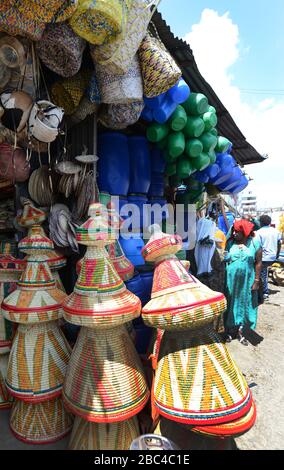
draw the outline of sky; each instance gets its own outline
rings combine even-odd
[[[205,79],[212,87],[230,113],[247,140],[262,154],[268,154],[268,159],[262,163],[245,166],[245,171],[252,179],[248,188],[257,196],[259,208],[284,206],[284,44],[283,26],[284,22],[284,0],[278,0],[207,0],[162,0],[159,6],[159,10],[175,35],[187,41],[192,49],[198,68]]]

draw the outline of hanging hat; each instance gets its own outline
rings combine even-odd
[[[6,381],[7,387],[12,396],[25,401],[36,403],[51,399],[61,394],[63,384],[68,362],[70,357],[70,348],[56,321],[27,325],[19,325],[12,346],[9,359]]]
[[[153,233],[149,241],[142,250],[142,254],[146,262],[155,261],[156,265],[154,274],[151,299],[142,309],[142,314],[144,322],[149,326],[164,329],[171,329],[198,328],[211,322],[225,310],[226,306],[226,300],[223,294],[213,291],[201,283],[187,271],[175,255],[182,247],[182,239],[177,235],[169,235],[163,233],[158,225],[152,225],[152,231]]]
[[[77,242],[89,246],[83,260],[81,270],[75,286],[74,290],[64,303],[63,307],[64,311],[64,318],[71,323],[79,325],[101,328],[112,327],[122,324],[135,318],[139,315],[141,307],[141,301],[136,296],[127,290],[123,282],[115,270],[104,248],[107,244],[113,243],[116,239],[117,235],[117,222],[115,214],[113,214],[113,223],[111,226],[109,213],[103,205],[98,203],[95,203],[90,206],[89,212],[90,218],[76,230]]]
[[[25,49],[23,45],[17,38],[9,36],[4,36],[0,38],[0,62],[6,66],[13,69],[18,67],[22,68],[26,64],[27,60]]]
[[[172,332],[165,332],[160,343],[158,354],[158,363],[155,376],[154,389],[154,401],[159,413],[166,418],[183,424],[197,426],[217,425],[234,421],[246,415],[252,407],[252,398],[250,390],[242,374],[231,357],[228,351],[218,335],[210,326],[201,329]]]
[[[4,110],[4,113],[1,118],[2,124],[9,129],[15,132],[19,132],[22,131],[27,123],[33,104],[32,97],[25,92],[19,90],[15,90],[11,91],[5,91],[1,93],[0,98],[0,103]]]
[[[251,429],[255,423],[256,419],[256,406],[253,400],[252,401],[251,408],[244,416],[238,419],[228,423],[216,425],[200,426],[194,427],[190,429],[194,432],[203,435],[206,437],[229,437],[234,438],[238,437],[242,435]]]
[[[68,367],[64,384],[63,397],[66,407],[74,414],[88,421],[100,423],[112,423],[128,419],[139,413],[145,405],[149,397],[149,391],[145,379],[142,365],[134,345],[125,327],[121,326],[107,330],[98,330],[82,327],[71,357]]]
[[[132,442],[135,439],[140,435],[139,427],[137,417],[132,418],[121,422],[111,424],[111,427],[107,424],[89,422],[79,417],[75,417],[75,419],[69,444],[69,450],[107,450],[111,451],[118,450],[129,450]]]
[[[17,284],[18,288],[4,299],[2,305],[2,310],[4,317],[10,320],[21,323],[33,323],[56,320],[62,315],[62,303],[66,295],[61,290],[57,289],[49,267],[46,261],[42,261],[42,254],[44,254],[53,248],[53,244],[48,238],[43,236],[41,230],[41,226],[33,226],[28,237],[22,239],[18,246],[20,250],[29,255],[25,270]]]
[[[39,56],[43,63],[50,69],[59,75],[65,77],[71,77],[78,73],[81,66],[84,50],[86,46],[86,41],[75,34],[70,26],[66,23],[59,23],[57,24],[52,24],[48,25],[42,36],[41,40],[36,43],[36,49]]]
[[[9,356],[6,354],[4,355],[0,355],[0,413],[2,411],[1,410],[11,408],[12,404],[12,398],[8,391],[6,387],[5,381]]]
[[[28,130],[29,134],[38,140],[42,142],[50,143],[54,141],[59,133],[60,126],[64,115],[64,109],[59,107],[55,105],[49,101],[43,100],[35,102],[31,110],[29,119],[28,124]]]
[[[73,417],[65,409],[61,398],[55,398],[55,399],[36,404],[32,403],[27,403],[21,400],[15,400],[12,410],[10,420],[10,427],[16,438],[26,443],[33,444],[48,444],[59,440],[66,436],[71,431],[73,423]]]

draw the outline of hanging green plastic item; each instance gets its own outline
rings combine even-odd
[[[171,176],[175,175],[177,171],[177,167],[176,163],[168,162],[166,165],[165,169],[165,173],[167,176]]]
[[[210,159],[207,153],[202,152],[200,156],[196,158],[192,159],[192,164],[195,169],[201,171],[207,167],[210,163]]]
[[[201,141],[203,145],[203,149],[206,153],[211,151],[214,150],[217,144],[217,138],[210,133],[209,132],[205,132],[200,138],[200,142]]]
[[[163,150],[167,148],[168,142],[168,138],[166,137],[157,143],[157,147],[161,150]]]
[[[208,151],[208,155],[210,160],[210,165],[214,164],[216,161],[216,154],[214,150],[213,150],[209,152]]]
[[[183,130],[184,133],[186,137],[191,138],[196,138],[200,137],[203,133],[205,129],[205,124],[202,118],[198,117],[190,116],[187,117],[187,122]]]
[[[216,113],[211,111],[207,111],[207,112],[203,114],[203,120],[205,124],[205,131],[209,131],[214,128],[217,124],[217,117]]]
[[[203,146],[202,142],[198,139],[191,139],[187,141],[186,142],[185,149],[185,153],[190,157],[195,158],[199,156],[203,150]]]
[[[176,109],[172,115],[169,121],[170,126],[172,130],[177,131],[181,131],[185,126],[187,122],[187,115],[184,108],[180,105],[178,105]]]
[[[217,114],[215,107],[211,105],[209,105],[208,108],[207,112],[208,111],[209,112],[213,112]]]
[[[222,136],[219,136],[217,140],[217,143],[215,151],[218,153],[223,153],[227,152],[227,151],[231,145],[231,142],[226,138]]]
[[[176,157],[172,157],[169,153],[169,148],[167,147],[164,151],[164,157],[166,162],[169,163],[174,163],[176,161]]]
[[[178,132],[173,132],[169,134],[168,139],[168,145],[169,155],[174,158],[177,158],[183,154],[185,149],[185,137],[182,131]]]
[[[181,178],[182,179],[189,177],[193,171],[193,168],[191,163],[189,159],[184,156],[183,156],[179,158],[177,162],[176,169],[177,176]]]
[[[216,128],[214,128],[210,130],[209,133],[217,137],[218,137],[218,132]]]
[[[208,105],[208,100],[206,96],[200,93],[191,93],[188,98],[183,105],[184,108],[187,114],[190,115],[199,116],[205,113],[208,109],[209,103]]]
[[[153,143],[162,141],[167,136],[169,132],[169,128],[168,124],[163,124],[153,123],[152,125],[148,127],[147,132],[147,138],[150,142],[154,142]]]

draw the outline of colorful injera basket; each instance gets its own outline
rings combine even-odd
[[[71,356],[64,383],[63,398],[67,409],[74,414],[86,420],[101,423],[112,423],[129,419],[141,411],[149,397],[149,392],[140,360],[133,343],[124,326],[106,330],[96,330],[82,327]]]
[[[61,398],[56,398],[42,403],[33,404],[18,400],[14,401],[10,419],[10,427],[16,438],[26,443],[33,444],[47,444],[58,441],[67,435],[71,431],[73,423],[73,417],[65,409]]]
[[[41,232],[41,227],[36,225],[30,228],[30,236],[23,238],[19,244],[19,249],[28,254],[27,262],[25,270],[17,284],[17,289],[2,301],[2,314],[9,320],[19,323],[32,323],[56,320],[62,316],[62,303],[66,295],[63,291],[56,288],[56,285],[47,262],[42,261],[42,256],[53,248],[53,244],[48,238],[43,236]]]
[[[248,413],[252,405],[252,398],[250,390],[244,378],[217,333],[210,326],[197,330],[189,330],[177,332],[165,332],[158,347],[156,348],[158,360],[154,383],[154,399],[158,412],[164,417],[187,425],[202,426],[213,426],[231,422],[241,418]]]
[[[178,235],[170,235],[162,233],[159,226],[154,225],[152,229],[154,232],[149,241],[142,250],[142,254],[146,262],[151,262],[155,261],[155,269],[152,288],[151,299],[142,309],[142,316],[145,324],[149,326],[166,330],[178,330],[192,328],[197,328],[209,324],[222,313],[226,308],[226,300],[224,294],[213,291],[201,283],[193,276],[189,273],[175,255],[181,249],[182,241]]]
[[[19,260],[10,255],[0,255],[0,306],[2,301],[2,300],[15,290],[17,287],[17,282],[21,275],[24,268],[25,264],[22,260]],[[11,346],[13,337],[15,333],[16,325],[4,318],[4,317],[0,309],[0,355],[3,354],[9,353]]]
[[[65,375],[71,351],[67,341],[57,323],[58,322],[47,322],[43,323],[37,323],[30,325],[19,325],[13,342],[9,360],[6,380],[6,384],[9,391],[13,396],[19,399],[35,403],[44,401],[55,397],[61,394]]]
[[[102,213],[104,207],[100,204],[92,204],[90,210],[91,217],[77,230],[77,239],[80,243],[88,246],[87,251],[83,259],[80,273],[73,292],[63,303],[64,317],[68,322],[79,325],[98,328],[111,328],[132,320],[139,316],[141,309],[141,303],[139,298],[127,290],[123,282],[115,270],[109,258],[104,246],[115,241],[117,235],[116,226],[114,230],[110,228],[108,212]]]
[[[221,437],[225,438],[234,437],[238,437],[242,435],[251,429],[255,423],[256,419],[256,406],[253,400],[252,401],[251,408],[244,416],[238,419],[228,423],[216,425],[201,426],[192,428],[192,431],[205,436],[212,437]]]
[[[69,450],[129,450],[132,441],[140,435],[138,421],[136,417],[121,422],[109,424],[88,422],[81,418],[77,417],[75,419],[73,428],[69,445]]]
[[[33,206],[30,200],[26,199],[25,198],[23,205],[23,211],[21,215],[16,217],[16,220],[19,225],[28,229],[28,228],[33,226],[34,225],[38,225],[45,221],[47,216],[45,212]]]
[[[12,405],[12,398],[7,389],[5,382],[7,370],[8,362],[8,354],[4,354],[6,355],[0,355],[0,410],[10,408]]]

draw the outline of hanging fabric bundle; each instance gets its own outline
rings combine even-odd
[[[125,103],[136,101],[143,101],[143,86],[140,67],[137,54],[133,59],[130,67],[126,73],[122,74],[114,74],[110,73],[108,67],[100,64],[97,64],[96,68],[98,83],[100,89],[102,102],[110,104]]]
[[[71,77],[78,73],[81,66],[84,50],[86,46],[85,40],[75,34],[71,27],[66,23],[60,23],[58,24],[52,24],[47,27],[40,41],[36,45],[36,49],[39,56],[43,63],[51,70],[63,77]]]
[[[182,72],[160,39],[155,37],[148,33],[142,42],[138,52],[143,80],[144,86],[144,94],[148,99],[159,95],[167,91],[175,85],[182,76]]]
[[[13,36],[19,35],[27,37],[34,41],[36,41],[40,39],[47,23],[64,21],[70,17],[73,14],[77,7],[77,0],[49,0],[48,2],[45,0],[39,0],[32,2],[29,0],[19,0],[15,1],[11,0],[2,0],[0,6],[0,31],[3,31]]]
[[[117,36],[115,40],[110,43],[95,47],[90,47],[91,54],[94,61],[103,65],[107,66],[109,71],[114,74],[127,72],[131,65],[131,63],[143,39],[146,34],[148,25],[154,12],[159,4],[160,0],[133,0],[125,27],[121,34]],[[154,9],[150,10],[153,5]]]
[[[72,28],[76,34],[82,37],[92,44],[101,44],[112,41],[122,30],[123,26],[127,19],[128,13],[132,0],[82,0],[78,0],[78,8],[69,21]]]

